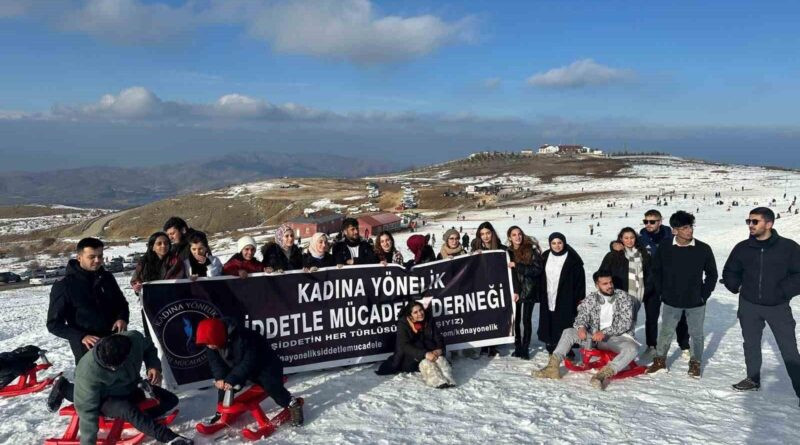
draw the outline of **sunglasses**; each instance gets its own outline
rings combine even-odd
[[[746,219],[745,222],[748,226],[750,225],[757,226],[761,221],[762,220],[756,219]]]
[[[643,222],[643,224],[648,225],[654,225],[657,223],[661,221],[662,220],[654,220],[644,219]]]

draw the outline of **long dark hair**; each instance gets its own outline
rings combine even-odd
[[[382,231],[377,237],[373,247],[376,257],[381,261],[392,262],[392,258],[396,250],[396,246],[395,241],[391,233],[387,231]],[[392,243],[392,249],[388,252],[384,252],[384,251],[380,244],[380,238],[385,235],[388,236]]]
[[[494,228],[490,222],[486,221],[478,226],[476,233],[475,238],[472,243],[472,250],[484,250],[483,244],[480,236],[480,232],[484,229],[490,230],[492,234],[492,242],[489,248],[491,250],[499,248],[500,244],[499,236]]]
[[[617,240],[622,243],[622,238],[624,234],[629,232],[634,235],[635,241],[634,248],[641,252],[646,251],[646,250],[639,237],[637,233],[633,228],[629,227],[623,227],[618,234]]]
[[[531,240],[519,226],[514,225],[507,230],[508,246],[513,256],[513,261],[525,264],[531,264],[533,260],[533,256],[539,253]],[[520,230],[522,241],[519,247],[516,250],[510,237],[513,230]]]
[[[148,238],[147,245],[147,250],[140,260],[142,265],[141,274],[140,278],[144,282],[152,281],[162,279],[162,267],[164,263],[169,257],[170,253],[168,252],[163,259],[160,259],[154,250],[154,245],[158,238],[165,237],[169,245],[170,243],[169,236],[165,233],[160,231],[154,233]]]

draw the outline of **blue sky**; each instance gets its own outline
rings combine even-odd
[[[615,151],[621,148],[659,150],[717,160],[800,167],[800,130],[794,106],[800,99],[800,34],[794,30],[800,7],[797,2],[693,1],[666,2],[578,1],[400,1],[328,0],[291,1],[211,0],[181,1],[105,0],[45,2],[32,0],[6,0],[0,4],[0,113],[0,154],[14,158],[0,170],[88,165],[99,158],[91,152],[104,149],[102,162],[128,166],[151,162],[130,153],[148,146],[171,147],[179,153],[193,152],[199,132],[230,134],[235,144],[195,148],[203,157],[244,150],[363,153],[403,163],[440,160],[482,149],[517,149],[544,143],[575,142]],[[51,167],[40,157],[51,150],[58,161]],[[755,142],[771,149],[755,154],[750,149]]]

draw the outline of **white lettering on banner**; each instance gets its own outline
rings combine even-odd
[[[357,279],[343,279],[311,283],[298,283],[298,303],[306,303],[318,301],[326,301],[331,299],[348,298],[366,296],[363,280],[359,278]]]
[[[286,337],[298,334],[305,334],[323,330],[322,317],[323,312],[320,310],[309,313],[298,313],[283,315],[276,318],[267,318],[263,320],[250,320],[249,315],[245,313],[245,327],[258,332],[267,338]]]
[[[503,287],[499,283],[497,291],[494,285],[489,285],[489,291],[479,291],[468,293],[461,295],[450,295],[432,299],[431,302],[434,317],[438,317],[442,315],[456,315],[477,310],[481,311],[489,309],[505,308],[505,301]]]
[[[391,270],[385,273],[385,276],[374,277],[370,278],[373,288],[373,294],[391,297],[401,295],[415,295],[431,289],[441,289],[445,288],[444,279],[446,273],[435,273],[432,271],[427,281],[425,277],[403,275],[397,276],[393,276]]]
[[[357,324],[366,326],[371,323],[377,324],[382,323],[392,322],[396,320],[400,312],[406,303],[400,301],[392,304],[370,305],[361,305],[363,306],[330,309],[331,329],[338,329],[348,327],[353,327]]]

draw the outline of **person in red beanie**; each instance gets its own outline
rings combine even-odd
[[[413,260],[406,262],[405,267],[408,269],[416,265],[434,261],[436,260],[436,255],[432,247],[428,243],[429,239],[429,235],[424,235],[416,234],[409,237],[406,243],[408,248],[414,255]]]
[[[231,319],[210,318],[201,321],[197,326],[196,344],[206,346],[206,354],[214,381],[214,385],[219,391],[219,402],[223,399],[225,391],[243,386],[249,381],[261,386],[279,406],[290,410],[293,426],[301,426],[304,421],[302,404],[288,392],[283,383],[283,365],[280,359],[268,344],[265,338],[256,332],[238,325]],[[215,423],[222,414],[216,413],[209,423]]]

